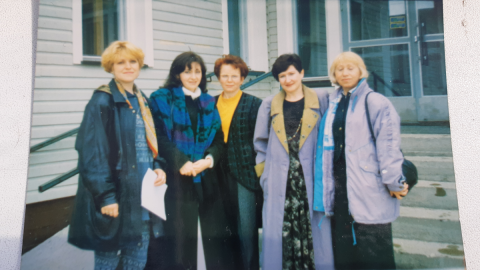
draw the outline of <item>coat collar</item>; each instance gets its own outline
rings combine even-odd
[[[317,95],[316,94],[313,90],[304,85],[302,85],[302,90],[304,94],[305,102],[305,108],[315,109],[319,109],[320,107]],[[280,113],[283,113],[283,103],[285,99],[286,95],[285,91],[281,89],[281,92],[274,96],[274,97],[271,104],[271,116],[273,116]]]
[[[108,85],[102,85],[95,90],[107,93],[112,95],[113,99],[115,103],[126,103],[126,100],[124,96],[119,91],[114,79],[112,79]]]
[[[351,96],[351,100],[354,100],[356,96],[361,96],[368,92],[369,87],[366,79],[361,79],[359,82],[359,83],[352,93]],[[338,89],[331,94],[330,99],[331,100],[337,97],[343,92],[343,88],[341,87],[338,88]]]
[[[300,136],[300,141],[299,150],[300,150],[319,119],[318,111],[320,106],[317,94],[313,90],[309,88],[302,84],[302,88],[304,95],[304,110],[302,118],[302,126]],[[274,131],[287,153],[289,153],[287,140],[284,122],[283,107],[283,103],[286,95],[283,90],[274,97],[271,104],[271,116],[278,115],[272,121],[272,126]]]

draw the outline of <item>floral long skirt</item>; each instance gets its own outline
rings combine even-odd
[[[305,182],[303,171],[299,158],[299,140],[289,140],[290,164],[288,174],[284,209],[284,214],[282,242],[283,255],[282,258],[282,269],[315,269],[313,243],[307,192]]]

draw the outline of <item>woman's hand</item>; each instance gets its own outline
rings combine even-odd
[[[403,199],[403,197],[405,197],[407,195],[408,191],[408,184],[406,183],[404,183],[404,189],[401,191],[396,192],[392,191],[390,191],[390,195],[393,196],[394,196],[399,200]]]
[[[195,177],[197,173],[195,172],[193,164],[191,161],[188,161],[188,162],[184,164],[180,170],[180,174],[186,176],[193,176]]]
[[[203,159],[196,161],[193,165],[193,167],[196,173],[199,174],[211,166],[212,162],[213,161],[209,158],[205,158],[207,159]]]
[[[166,175],[164,171],[160,169],[157,169],[153,171],[157,174],[157,177],[154,183],[154,186],[160,186],[166,183]]]
[[[118,203],[114,203],[116,204],[111,204],[103,207],[101,208],[101,212],[102,214],[110,216],[115,218],[117,217],[119,213],[118,208]]]

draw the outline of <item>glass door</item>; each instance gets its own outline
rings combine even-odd
[[[383,94],[391,100],[402,118],[402,122],[448,121],[448,110],[446,106],[446,88],[443,40],[443,7],[441,1],[417,1],[395,0],[384,1],[368,0],[343,0],[341,4],[342,16],[342,35],[344,51],[350,50],[359,54],[364,60],[370,74],[368,81],[370,87]]]

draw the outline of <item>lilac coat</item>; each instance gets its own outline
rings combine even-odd
[[[256,160],[256,169],[264,195],[263,218],[262,269],[269,270],[282,269],[282,233],[284,214],[284,208],[289,160],[288,146],[284,124],[283,107],[286,92],[282,91],[276,95],[266,98],[262,103],[258,113],[254,137],[254,146],[257,153]],[[319,125],[320,120],[328,107],[328,95],[326,91],[313,90],[303,86],[305,101],[305,108],[303,114],[303,123],[301,128],[299,157],[303,168],[310,211],[314,251],[314,258],[316,269],[334,269],[330,222],[330,218],[323,218],[325,213],[313,211],[314,165]],[[321,229],[319,226],[321,221]]]
[[[389,191],[400,191],[404,188],[402,182],[404,179],[402,171],[403,156],[400,150],[400,118],[391,102],[382,94],[372,93],[368,98],[368,103],[371,121],[376,139],[376,146],[373,142],[366,117],[365,102],[365,95],[372,90],[364,80],[351,95],[346,118],[345,133],[345,156],[347,168],[347,189],[349,209],[355,221],[359,223],[370,224],[381,224],[393,222],[399,215],[399,200],[390,196]],[[322,137],[323,129],[318,140],[315,170],[315,190],[314,207],[324,211],[329,215],[333,214],[335,192],[333,170],[333,151],[323,151]],[[342,88],[341,88],[331,94],[329,100],[335,100]],[[323,152],[324,158],[320,157]]]

